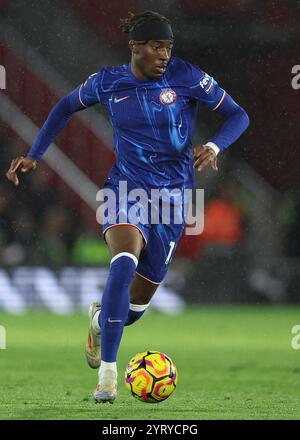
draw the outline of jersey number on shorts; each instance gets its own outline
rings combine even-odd
[[[168,264],[171,258],[172,254],[173,251],[175,246],[175,242],[174,241],[170,241],[170,247],[168,255],[165,262],[166,266]]]

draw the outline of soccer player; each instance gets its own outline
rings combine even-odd
[[[114,132],[116,162],[110,172],[104,187],[119,195],[121,181],[126,182],[128,192],[138,188],[145,190],[149,198],[146,203],[152,204],[150,189],[175,189],[182,193],[185,189],[194,188],[194,168],[200,172],[209,164],[217,172],[217,154],[233,143],[247,128],[249,121],[247,114],[217,83],[212,77],[199,68],[181,59],[171,56],[174,40],[170,20],[157,13],[149,11],[130,16],[122,22],[124,32],[129,33],[129,47],[131,51],[131,63],[122,65],[102,68],[99,72],[92,75],[68,95],[62,98],[51,111],[27,157],[20,156],[12,161],[6,178],[19,185],[17,171],[26,172],[35,168],[49,145],[57,137],[74,113],[99,103],[106,107]],[[118,203],[112,215],[104,219],[103,234],[111,255],[110,269],[101,304],[97,302],[92,304],[89,311],[89,331],[86,352],[87,361],[92,368],[99,368],[99,381],[93,396],[96,402],[114,402],[117,390],[117,354],[125,325],[130,325],[142,316],[157,288],[166,275],[169,264],[185,226],[184,218],[180,224],[164,224],[161,220],[158,224],[142,221],[134,222],[129,219],[120,221],[121,213],[129,214],[130,201],[126,209]],[[224,124],[206,144],[192,148],[192,139],[194,132],[198,102],[223,115],[226,119]],[[141,212],[145,214],[146,207],[141,205]]]

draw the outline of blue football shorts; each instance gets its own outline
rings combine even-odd
[[[143,237],[145,244],[140,256],[136,272],[142,277],[155,284],[160,284],[165,276],[185,226],[182,215],[178,215],[178,219],[174,223],[174,212],[182,211],[182,208],[177,206],[176,203],[170,204],[170,222],[162,223],[162,205],[156,204],[154,209],[150,207],[154,205],[153,201],[147,193],[147,200],[140,201],[139,203],[135,200],[128,200],[129,187],[127,188],[126,203],[124,203],[124,190],[120,198],[120,183],[118,177],[112,176],[107,179],[103,188],[106,192],[109,188],[115,195],[114,205],[106,204],[106,208],[101,210],[101,214],[98,219],[101,217],[102,231],[104,239],[107,231],[114,227],[122,225],[130,225],[138,229]],[[130,182],[130,190],[134,188]],[[154,224],[151,219],[155,218]],[[137,183],[135,182],[136,187],[138,187]],[[151,216],[151,212],[155,215]]]

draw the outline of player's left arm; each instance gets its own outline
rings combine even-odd
[[[223,91],[223,94],[217,106],[212,109],[226,118],[225,122],[218,132],[204,145],[199,145],[194,148],[194,168],[201,172],[206,165],[210,163],[213,170],[217,171],[217,156],[219,152],[224,150],[236,141],[247,128],[249,125],[249,118],[245,110],[234,101],[230,95]]]
[[[237,140],[247,128],[249,124],[249,118],[245,110],[234,101],[232,97],[228,94],[220,87],[215,79],[198,67],[184,61],[185,71],[185,80],[188,85],[190,97],[202,103],[213,111],[216,111],[225,117],[226,121],[216,134],[204,145],[199,145],[194,148],[194,168],[201,172],[205,166],[210,163],[212,168],[217,172],[217,156],[219,152],[224,150]]]

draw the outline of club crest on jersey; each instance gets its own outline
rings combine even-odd
[[[164,105],[168,106],[171,105],[176,102],[177,98],[176,92],[173,90],[169,88],[170,89],[164,89],[160,94],[160,102]]]

